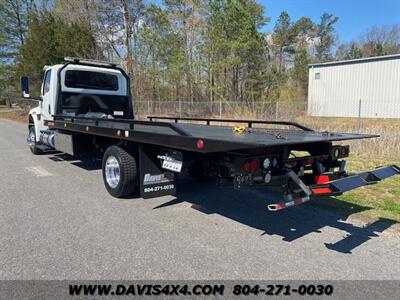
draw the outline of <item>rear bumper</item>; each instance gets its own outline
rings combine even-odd
[[[356,188],[377,183],[378,182],[389,177],[400,174],[400,168],[395,165],[390,165],[392,166],[381,167],[374,170],[344,177],[321,184],[313,184],[309,186],[310,194],[303,197],[298,197],[290,200],[290,201],[271,204],[267,206],[269,211],[276,211],[288,208],[289,207],[302,204],[310,200],[310,195],[319,195],[323,196],[338,195]]]
[[[343,193],[360,187],[377,183],[382,180],[392,176],[400,174],[400,168],[395,165],[390,165],[392,166],[381,167],[371,171],[364,172],[357,174],[348,176],[335,180],[322,184],[314,184],[310,185],[310,189],[313,195],[339,195]]]

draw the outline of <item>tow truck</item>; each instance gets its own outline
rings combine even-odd
[[[184,118],[160,116],[148,116],[147,120],[136,120],[133,113],[130,80],[124,70],[113,63],[77,58],[65,58],[65,63],[44,67],[44,77],[39,98],[32,98],[29,93],[29,78],[21,76],[22,97],[39,101],[39,105],[29,111],[27,143],[32,153],[36,155],[56,150],[77,157],[87,154],[102,155],[102,172],[105,189],[114,197],[121,198],[137,196],[148,198],[175,194],[179,173],[186,171],[195,179],[211,179],[220,184],[229,184],[236,188],[278,185],[282,187],[282,199],[266,207],[271,211],[280,210],[309,201],[312,195],[322,196],[339,195],[350,190],[375,183],[400,173],[400,168],[395,164],[356,174],[348,174],[345,169],[350,150],[349,145],[342,145],[337,142],[360,139],[377,138],[377,135],[347,133],[317,132],[296,122],[199,118]]]

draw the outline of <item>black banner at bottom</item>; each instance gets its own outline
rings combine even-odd
[[[400,281],[299,281],[293,280],[283,281],[250,281],[246,280],[240,281],[167,281],[163,280],[159,281],[63,281],[12,280],[8,281],[0,281],[0,299],[133,299],[137,298],[158,299],[211,299],[215,298],[222,299],[265,299],[269,298],[276,299],[372,299],[396,299],[400,294]]]

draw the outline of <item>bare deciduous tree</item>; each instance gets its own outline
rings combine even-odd
[[[369,29],[362,34],[359,39],[359,42],[362,46],[363,57],[382,55],[395,54],[400,53],[400,25],[397,24],[393,25],[380,27],[374,26]]]

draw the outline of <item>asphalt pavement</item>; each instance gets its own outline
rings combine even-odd
[[[103,185],[99,161],[88,159],[82,161],[57,153],[34,156],[29,150],[25,141],[27,129],[25,124],[0,119],[0,279],[227,279],[400,279],[400,236],[393,228],[393,224],[384,220],[373,221],[366,223],[351,217],[351,213],[329,209],[315,203],[311,203],[277,212],[267,212],[266,205],[275,201],[280,194],[264,189],[249,189],[237,190],[227,187],[218,187],[211,183],[198,183],[185,176],[181,176],[176,197],[169,196],[152,199],[116,199],[109,196]],[[354,211],[366,208],[355,207]]]

